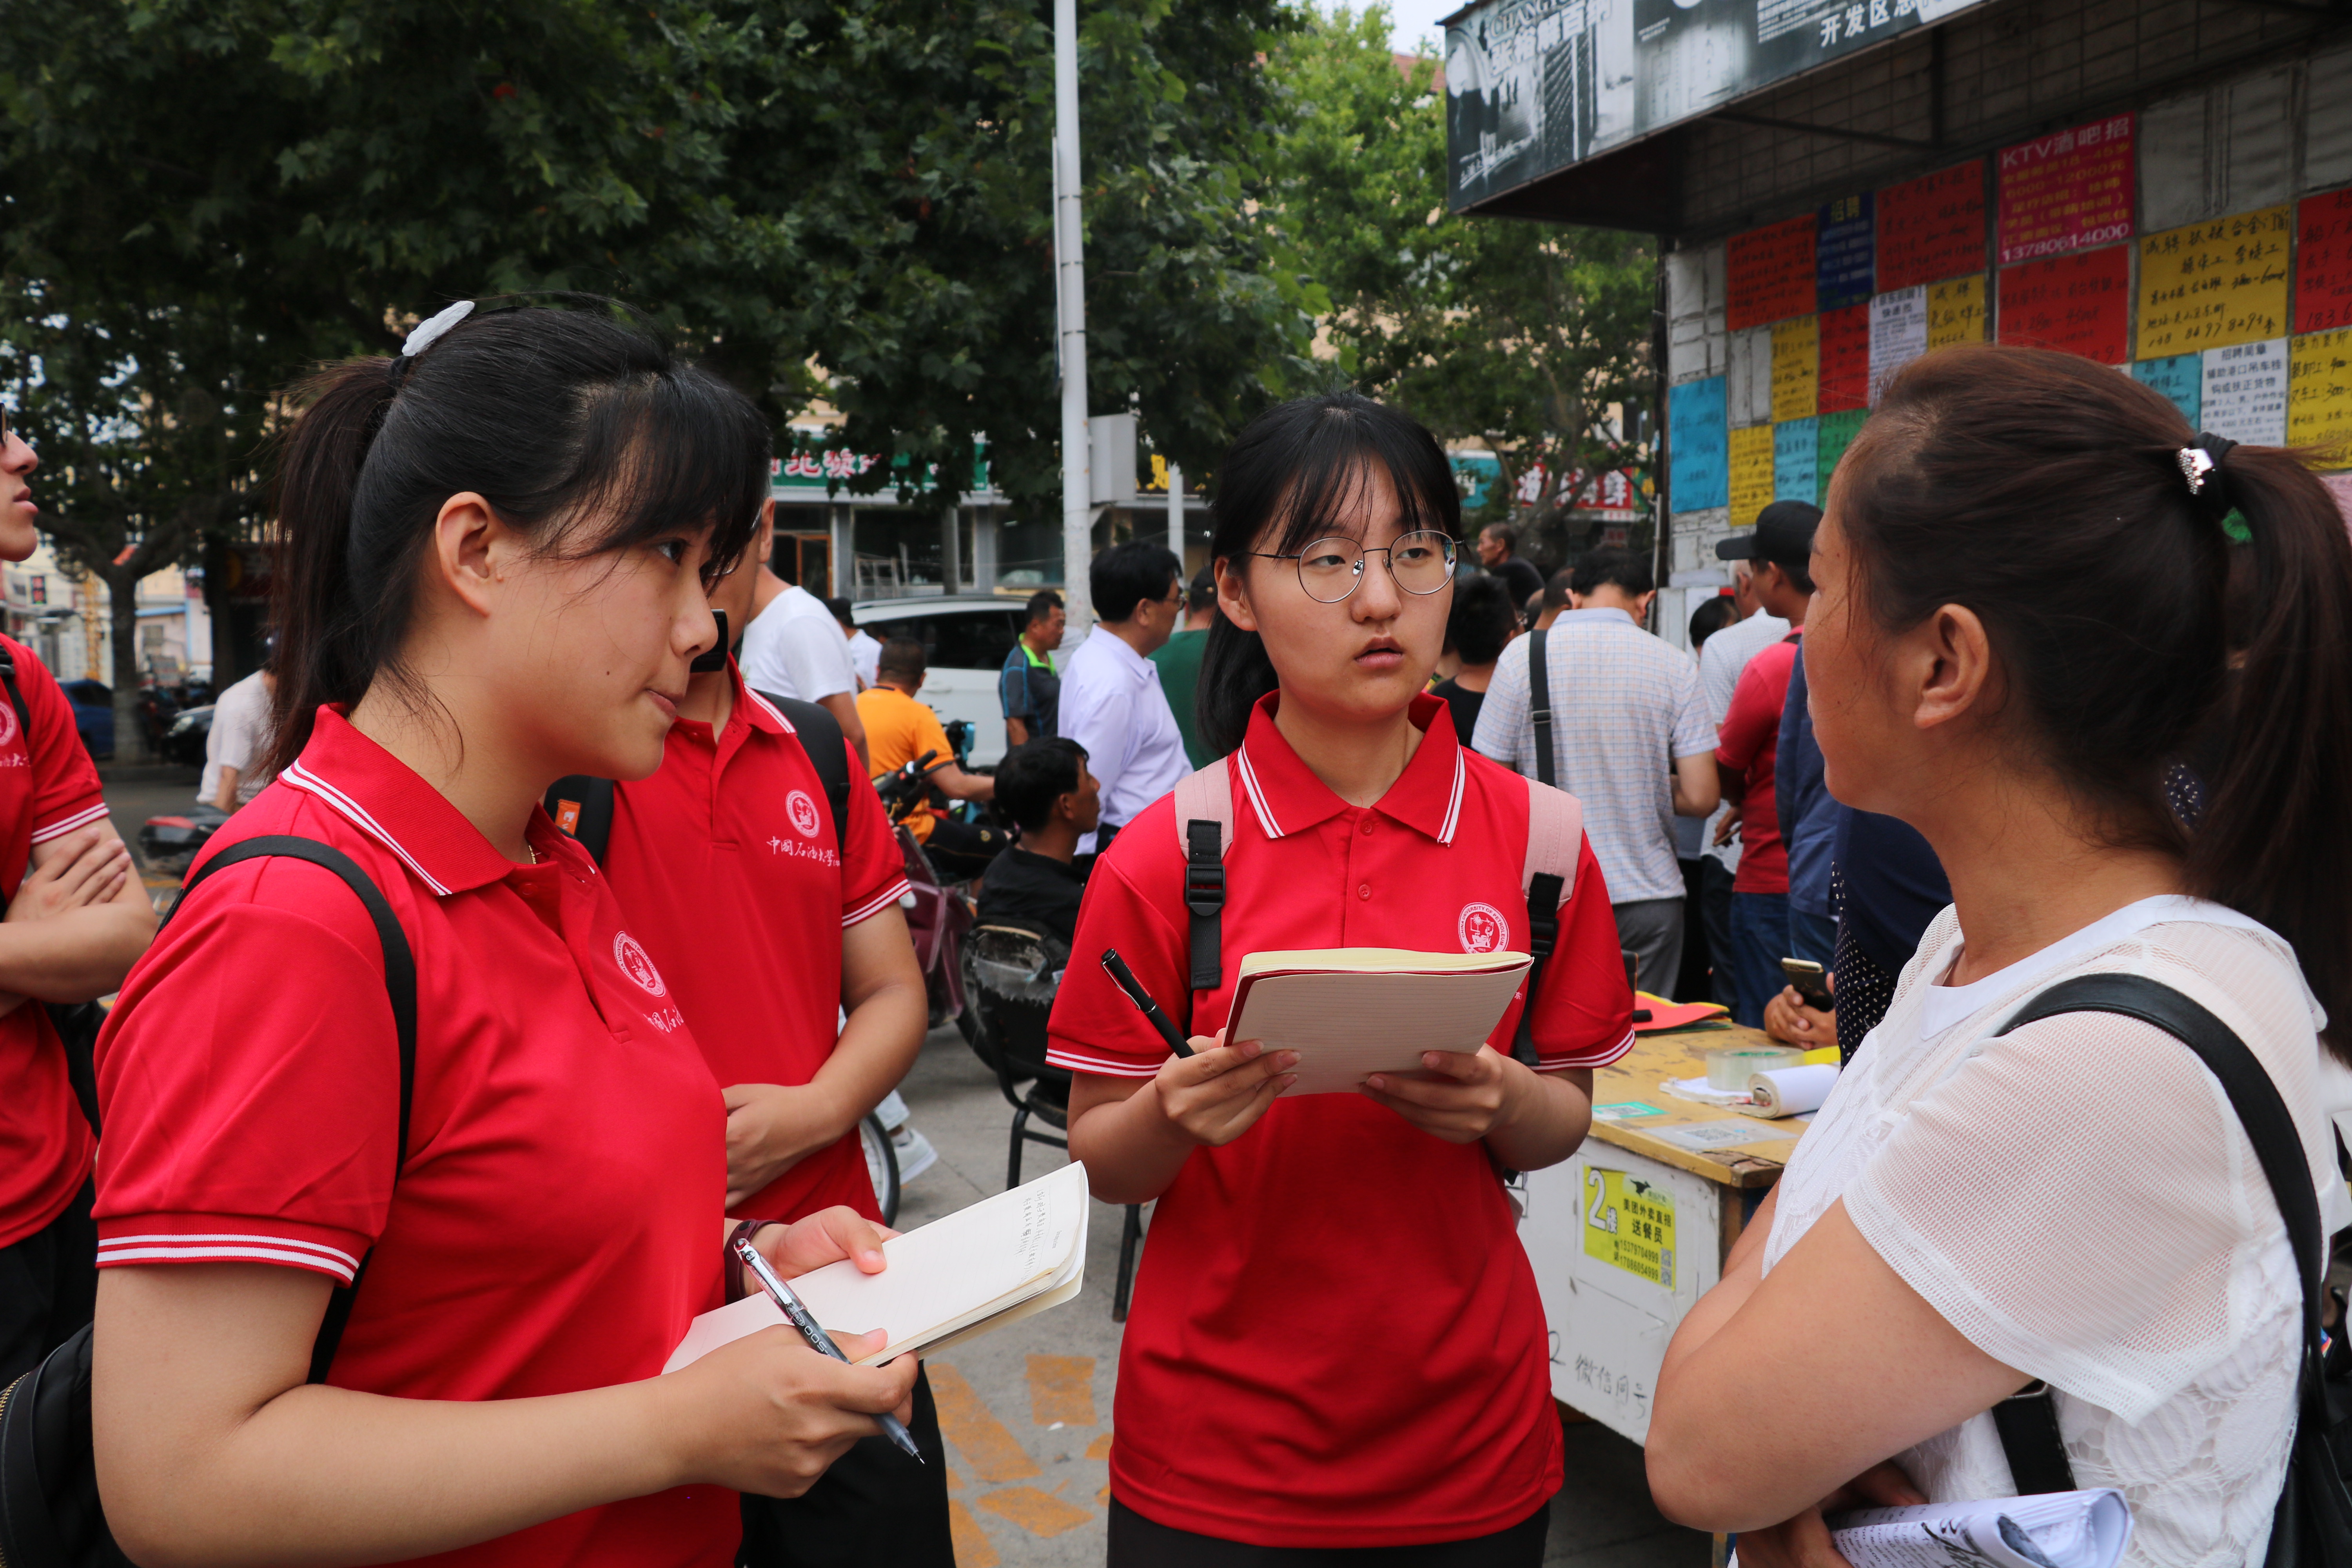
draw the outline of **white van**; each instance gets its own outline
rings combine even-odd
[[[908,637],[924,645],[929,667],[920,699],[937,711],[943,721],[963,718],[973,726],[972,762],[975,765],[994,765],[1007,750],[998,682],[1004,661],[1026,622],[1025,600],[996,595],[964,595],[859,601],[852,605],[857,626],[879,641]]]

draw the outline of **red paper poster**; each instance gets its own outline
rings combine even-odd
[[[1869,304],[1864,304],[1820,313],[1819,413],[1826,414],[1865,408],[1868,401],[1870,342]]]
[[[1774,225],[1731,237],[1727,248],[1727,326],[1733,331],[1813,312],[1816,305],[1816,217],[1809,214]]]
[[[2352,326],[2352,188],[2305,198],[2298,205],[2296,222],[2298,239],[2294,331],[2299,334]]]
[[[2117,246],[2001,269],[2000,274],[1997,324],[1998,342],[2072,352],[2107,365],[2120,365],[2128,359],[2128,328],[2132,300],[2129,279],[2130,247]]]
[[[1877,289],[1888,292],[1982,270],[1985,265],[1986,210],[1983,161],[1977,160],[1879,191],[1877,197]]]
[[[2133,235],[2134,115],[2126,114],[2057,132],[2000,151],[1999,259],[2001,265],[2098,247]]]

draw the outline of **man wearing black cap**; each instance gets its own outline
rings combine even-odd
[[[1797,658],[1801,627],[1813,585],[1809,570],[1813,533],[1822,513],[1807,502],[1779,501],[1762,510],[1754,527],[1717,543],[1718,558],[1751,563],[1753,593],[1766,612],[1785,619],[1792,628],[1784,639],[1757,654],[1742,672],[1718,733],[1717,758],[1724,798],[1734,809],[1717,828],[1718,841],[1738,830],[1743,847],[1732,891],[1732,955],[1736,1022],[1761,1028],[1765,1004],[1781,989],[1780,960],[1789,954],[1788,861],[1775,807],[1774,773],[1782,710]]]

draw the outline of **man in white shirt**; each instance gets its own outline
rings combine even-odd
[[[1734,602],[1738,620],[1709,637],[1699,655],[1700,686],[1712,724],[1721,727],[1741,674],[1754,656],[1787,637],[1791,624],[1762,608],[1750,562],[1733,562]],[[1728,1007],[1737,996],[1729,980],[1729,956],[1733,952],[1731,927],[1731,895],[1741,847],[1737,840],[1718,845],[1714,837],[1728,806],[1708,817],[1703,846],[1701,912],[1716,977],[1714,1000]]]
[[[1181,563],[1164,545],[1135,540],[1100,552],[1090,565],[1090,588],[1099,624],[1066,661],[1061,679],[1057,732],[1080,745],[1100,786],[1100,826],[1079,842],[1078,855],[1093,855],[1107,847],[1120,827],[1169,791],[1191,771],[1178,726],[1150,656],[1167,643],[1183,612]]]
[[[824,602],[847,638],[853,664],[863,689],[870,689],[879,684],[878,663],[881,643],[856,625],[852,602],[845,597],[829,597]]]
[[[231,685],[216,698],[207,739],[205,761],[197,793],[198,802],[229,813],[251,800],[269,780],[255,766],[268,742],[270,712],[274,693],[274,673],[266,666]]]
[[[855,703],[859,683],[846,638],[826,603],[801,587],[784,583],[766,564],[772,539],[772,505],[771,501],[738,569],[756,572],[750,620],[741,630],[736,657],[745,681],[753,689],[816,703],[832,713],[862,761],[870,767],[866,737]]]

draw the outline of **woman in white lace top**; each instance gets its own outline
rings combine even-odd
[[[2275,1202],[2227,1097],[2186,1046],[2151,1026],[2107,1014],[2070,1014],[1997,1033],[2023,1003],[2068,975],[2110,971],[2149,976],[2201,1002],[2251,1047],[2294,1114],[2315,1184],[2338,1183],[2319,1086],[2327,1016],[2352,1017],[2352,826],[2337,794],[2352,770],[2352,542],[2326,492],[2291,454],[2191,434],[2167,399],[2088,360],[1986,345],[1937,351],[1906,368],[1838,468],[1816,542],[1804,658],[1829,790],[1844,804],[1904,818],[1931,841],[1954,892],[1769,1199],[1668,1349],[1647,1449],[1658,1504],[1684,1523],[1738,1532],[1743,1568],[1835,1564],[1822,1508],[2009,1495],[2017,1489],[1988,1408],[2038,1379],[2046,1383],[2076,1485],[2121,1489],[2137,1524],[2127,1563],[2218,1568],[2262,1561],[2292,1434],[2301,1286]],[[2192,830],[2165,802],[2166,767],[2200,757],[2204,807]]]

